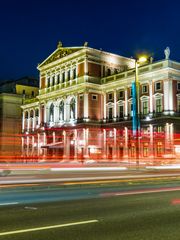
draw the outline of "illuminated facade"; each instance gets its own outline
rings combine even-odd
[[[21,155],[21,143],[22,121],[22,115],[21,106],[24,100],[28,98],[28,99],[33,98],[38,95],[38,80],[34,78],[30,77],[26,77],[19,79],[15,80],[11,80],[5,81],[0,84],[0,154],[1,158],[6,156],[8,160],[10,157],[17,156]]]
[[[133,102],[132,95],[132,83],[135,79],[135,63],[133,59],[124,57],[88,47],[86,43],[83,47],[64,47],[59,43],[57,49],[37,67],[40,72],[40,87],[38,96],[22,106],[23,112],[22,130],[24,134],[22,140],[23,156],[43,158],[48,158],[60,160],[75,159],[80,161],[89,160],[97,160],[101,161],[105,160],[131,162],[137,158],[135,141],[132,135],[132,106]],[[180,63],[172,61],[167,58],[161,61],[139,66],[138,71],[140,86],[140,112],[141,132],[139,150],[139,158],[143,161],[157,161],[162,158],[167,161],[180,158],[180,147],[176,135],[180,130]]]

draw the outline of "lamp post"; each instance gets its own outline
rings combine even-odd
[[[147,58],[143,56],[138,59],[135,59],[135,82],[132,83],[132,88],[133,106],[133,114],[132,123],[133,131],[132,129],[133,134],[133,138],[135,139],[136,161],[136,165],[138,169],[139,165],[139,159],[140,137],[140,102],[139,85],[139,77],[138,68],[139,64],[143,63],[147,61]]]

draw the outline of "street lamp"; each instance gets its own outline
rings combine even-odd
[[[142,56],[138,59],[135,59],[135,82],[132,83],[132,93],[133,105],[132,128],[133,138],[135,138],[136,146],[136,165],[139,166],[139,152],[140,142],[139,144],[140,136],[140,102],[139,85],[139,81],[138,66],[141,64],[145,63],[147,60],[148,59],[144,56]]]

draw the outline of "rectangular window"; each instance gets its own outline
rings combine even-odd
[[[80,95],[79,98],[81,100],[83,100],[83,95]]]
[[[97,100],[97,95],[92,95],[92,100]]]
[[[130,106],[130,116],[133,117],[133,103],[131,103]]]
[[[124,108],[122,104],[120,107],[119,105],[119,117],[122,118],[123,118],[124,114]]]
[[[77,78],[76,77],[76,68],[74,68],[73,71],[73,79]]]
[[[143,113],[144,115],[148,114],[148,101],[144,101],[146,102],[143,102]]]
[[[55,84],[55,76],[53,76],[52,79],[52,86],[56,85]]]
[[[155,85],[155,91],[161,90],[161,83],[160,82],[156,82]]]
[[[58,73],[57,78],[57,84],[61,83],[60,82],[60,75]]]
[[[178,99],[177,102],[177,110],[180,114],[180,99]]]
[[[66,82],[65,81],[65,72],[63,72],[62,75],[62,83]]]
[[[156,112],[158,113],[162,112],[162,99],[156,99]]]
[[[148,86],[146,85],[142,85],[142,93],[147,93],[148,91]]]
[[[124,97],[124,91],[120,91],[119,93],[119,97],[122,98]]]
[[[71,72],[72,71],[68,70],[68,82],[71,78]]]
[[[180,82],[177,82],[177,90],[180,91]]]
[[[111,69],[108,68],[107,71],[107,76],[110,76],[111,74]]]
[[[129,96],[132,97],[132,88],[129,88]]]
[[[111,100],[113,99],[113,96],[111,92],[108,96],[108,99]]]
[[[109,119],[112,119],[113,117],[113,109],[111,108],[109,108]]]
[[[49,89],[50,85],[50,76],[47,80],[47,86]]]

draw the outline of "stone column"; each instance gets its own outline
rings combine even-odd
[[[105,160],[107,156],[106,149],[107,149],[106,144],[106,129],[103,129],[103,157]]]
[[[117,94],[115,89],[114,92],[114,118],[113,116],[114,121],[116,121],[117,113],[117,105],[116,107],[117,103]]]
[[[85,92],[84,95],[84,120],[88,120],[89,116],[89,105],[88,96],[88,92]]]
[[[57,101],[54,105],[54,123],[58,123],[59,121],[59,111],[57,110],[59,110]]]
[[[30,112],[28,111],[27,126],[27,130],[29,131],[30,125],[30,119],[31,121],[30,116]]]
[[[74,132],[74,158],[77,159],[77,155],[78,145],[78,136],[77,129],[75,129]]]
[[[25,129],[25,112],[23,110],[22,119],[22,131],[26,130]]]
[[[115,127],[113,130],[114,132],[113,136],[114,134],[114,148],[113,155],[113,159],[117,160],[117,138],[116,134],[117,136],[117,131]]]
[[[125,138],[124,142],[125,140],[124,145],[124,150],[123,153],[124,151],[124,156],[122,157],[127,158],[128,158],[128,129],[126,126],[124,129],[124,140]]]
[[[75,120],[79,119],[78,118],[78,96],[76,94],[75,99]]]
[[[170,99],[169,96],[170,98],[169,93],[169,80],[167,79],[163,81],[163,83],[164,87],[163,85],[164,93],[164,114],[168,114],[169,110],[169,103]]]
[[[150,137],[150,145],[149,149],[150,147],[150,152],[149,157],[152,158],[154,157],[154,148],[153,143],[154,145],[153,136],[153,125],[151,124],[149,125]]]
[[[125,92],[125,102],[124,104],[125,110],[124,109],[125,117],[126,121],[128,118],[128,91],[126,87]]]
[[[152,80],[150,80],[149,85],[149,111],[152,116],[153,113],[153,89]]]
[[[107,115],[106,110],[106,93],[104,93],[103,97],[104,95],[104,122],[106,119],[106,113]]]
[[[65,98],[64,101],[64,121],[67,121],[67,98]]]

